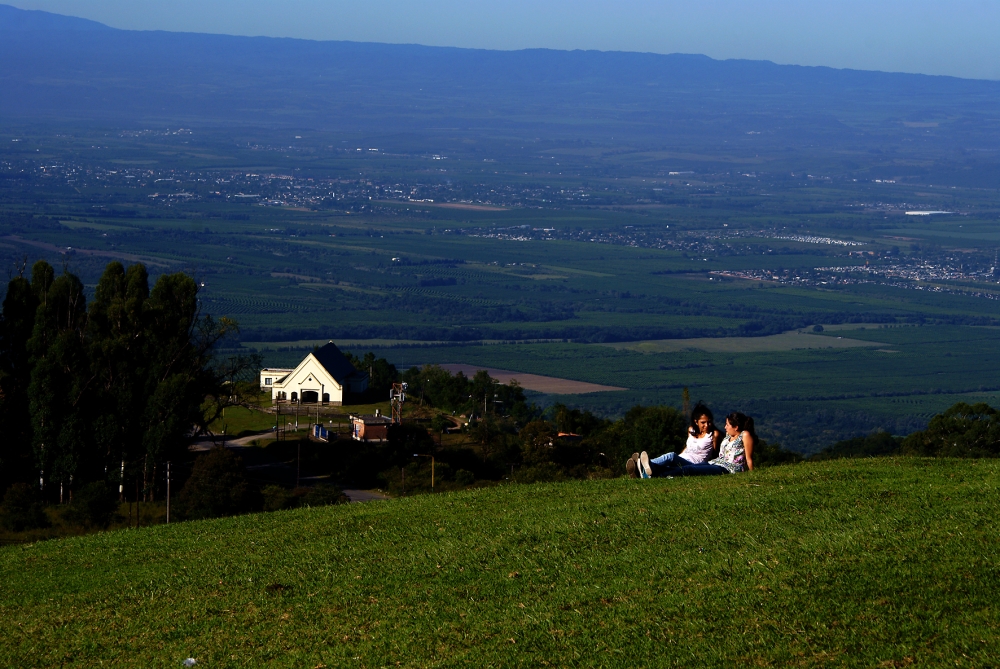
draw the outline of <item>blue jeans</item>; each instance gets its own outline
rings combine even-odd
[[[654,477],[675,476],[680,475],[679,469],[683,467],[691,466],[691,463],[673,452],[669,452],[654,459],[650,459],[650,464]]]
[[[705,463],[702,463],[685,466],[680,470],[682,476],[698,476],[711,475],[730,474],[729,470],[721,466]]]

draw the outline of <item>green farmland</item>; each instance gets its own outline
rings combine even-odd
[[[532,398],[541,405],[559,401],[615,418],[637,403],[679,404],[683,387],[721,411],[738,408],[756,415],[767,438],[808,454],[837,440],[881,429],[901,435],[923,427],[930,416],[957,401],[998,401],[996,334],[1000,316],[996,237],[998,212],[993,191],[961,185],[944,190],[917,183],[877,183],[861,172],[828,181],[798,182],[762,168],[752,181],[731,164],[676,179],[642,152],[561,149],[566,174],[529,166],[517,151],[486,171],[481,159],[439,163],[409,149],[356,157],[324,145],[307,155],[237,149],[225,135],[209,133],[198,140],[101,138],[115,146],[118,162],[108,163],[84,141],[40,136],[10,146],[10,179],[0,179],[0,259],[14,274],[26,259],[42,257],[79,275],[90,292],[108,261],[144,262],[152,275],[183,270],[197,279],[202,312],[239,321],[239,345],[262,351],[269,365],[294,365],[311,346],[331,340],[359,355],[371,349],[399,367],[430,363],[466,363],[627,388],[616,393]],[[917,207],[957,212],[954,216],[911,217],[903,211]],[[45,171],[29,178],[27,169],[33,162],[44,161]],[[120,160],[152,161],[140,169]]]
[[[0,549],[0,612],[7,630],[0,638],[0,664],[19,667],[102,666],[177,667],[188,656],[209,667],[544,666],[843,666],[993,666],[1000,637],[1000,615],[994,601],[1000,582],[998,464],[992,461],[891,459],[795,465],[718,478],[636,481],[626,479],[490,488],[468,492],[160,526]]]
[[[835,441],[880,427],[902,435],[920,428],[931,416],[960,401],[1000,404],[1000,378],[994,370],[1000,368],[1000,329],[950,326],[894,327],[856,327],[819,334],[792,335],[779,341],[842,342],[847,339],[866,346],[740,352],[739,339],[717,339],[720,345],[736,341],[730,352],[696,350],[701,340],[689,341],[692,346],[664,352],[637,352],[627,345],[552,343],[475,345],[374,349],[395,365],[462,363],[565,378],[628,388],[624,391],[538,398],[542,401],[568,402],[605,415],[617,415],[637,404],[666,404],[680,406],[682,389],[688,387],[693,399],[704,400],[720,414],[739,409],[757,416],[762,436],[804,453],[812,453]],[[302,350],[266,352],[275,363],[291,364],[302,357]]]

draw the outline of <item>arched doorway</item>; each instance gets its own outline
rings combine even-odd
[[[318,391],[308,391],[302,391],[301,398],[302,403],[317,403],[319,399]]]
[[[329,393],[325,393],[322,395],[322,399],[323,403],[329,403],[330,399],[330,397]]]
[[[291,400],[292,402],[296,402],[298,399],[298,393],[296,392],[292,392],[291,396]]]

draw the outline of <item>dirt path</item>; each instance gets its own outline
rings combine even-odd
[[[625,388],[608,386],[573,380],[484,367],[464,364],[444,364],[439,366],[452,373],[461,372],[467,376],[473,376],[478,370],[485,369],[494,378],[505,384],[515,379],[525,389],[551,394],[584,394],[588,393],[626,390]]]
[[[49,243],[25,239],[10,234],[1,239],[27,245],[58,253],[66,253],[69,249],[77,254],[98,257],[104,257],[123,260],[134,263],[139,262],[149,265],[166,268],[171,267],[169,263],[161,259],[156,259],[125,253],[109,251],[103,251],[64,247],[60,247]]]

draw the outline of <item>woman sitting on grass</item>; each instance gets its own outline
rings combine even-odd
[[[753,470],[753,449],[757,439],[752,418],[738,412],[732,412],[726,419],[725,428],[727,435],[720,445],[718,457],[707,462],[678,467],[663,468],[657,472],[657,476],[689,476],[731,474]],[[639,466],[646,473],[653,474],[647,452],[643,452],[640,456]]]
[[[727,435],[720,445],[718,457],[706,463],[690,465],[680,468],[681,474],[685,476],[732,474],[753,470],[753,450],[757,440],[755,432],[753,419],[739,412],[734,412],[727,416],[725,428]]]
[[[669,469],[702,463],[710,459],[717,451],[721,434],[715,426],[712,412],[703,404],[699,403],[692,411],[685,450],[680,453],[670,452],[653,459],[646,458],[648,468],[642,465],[640,454],[636,453],[626,463],[627,471],[632,478],[649,478]]]

